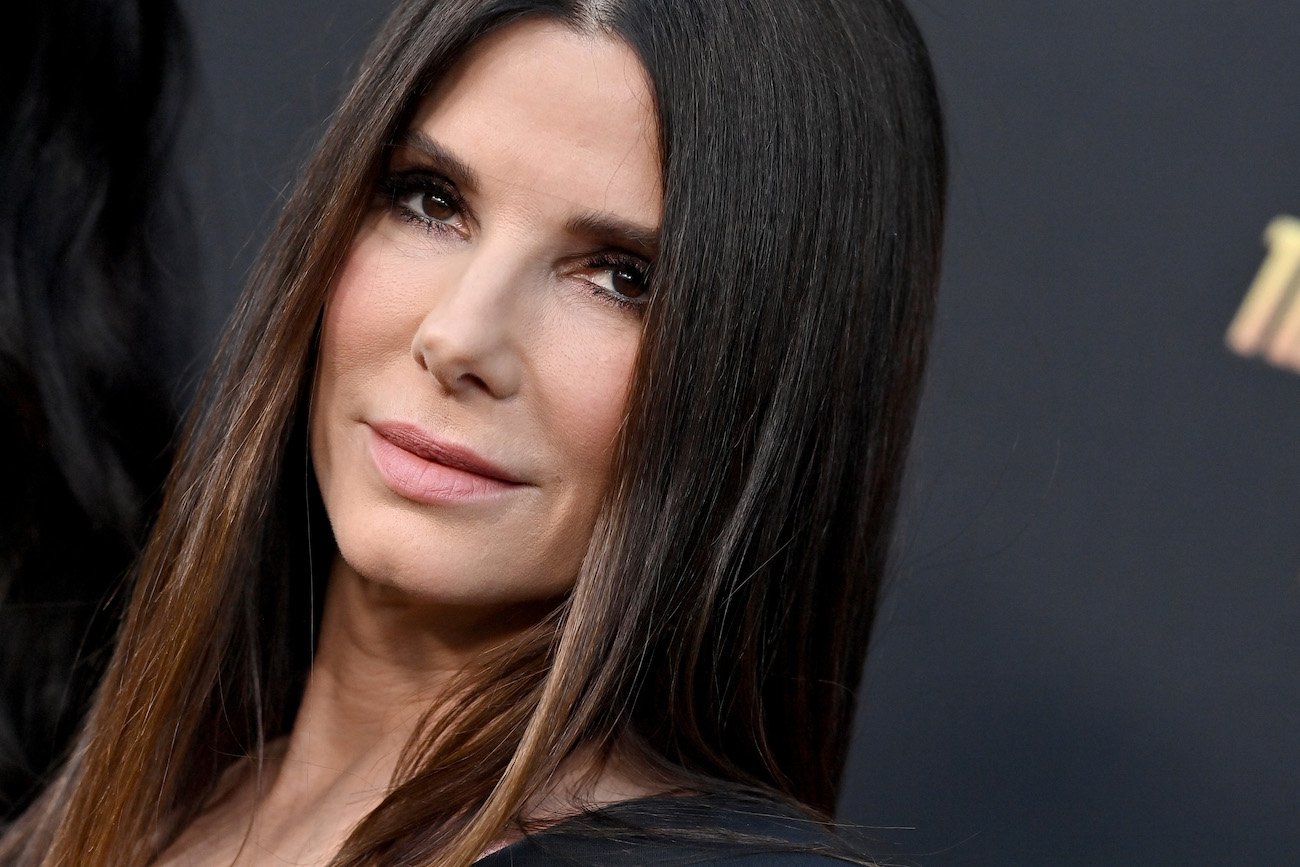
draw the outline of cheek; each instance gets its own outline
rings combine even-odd
[[[548,437],[564,454],[566,463],[574,475],[590,487],[596,500],[601,495],[608,474],[615,444],[624,416],[639,345],[639,325],[630,320],[626,323],[600,323],[584,329],[581,333],[552,337],[554,349],[540,356],[537,371],[538,395],[548,427]]]
[[[320,353],[322,372],[343,375],[375,368],[396,353],[405,353],[418,323],[418,312],[405,296],[412,281],[403,279],[400,263],[383,254],[380,244],[375,240],[361,240],[356,243],[346,259],[327,303],[323,322]]]
[[[550,520],[535,525],[535,533],[521,537],[527,550],[548,552],[546,563],[538,564],[557,588],[575,575],[588,546],[593,527],[610,480],[613,452],[623,420],[638,351],[640,328],[629,316],[626,323],[597,322],[577,317],[589,326],[584,329],[559,329],[549,332],[548,350],[535,356],[533,400],[538,424],[533,429],[545,440],[548,453],[553,456],[551,485],[555,495]]]
[[[384,368],[407,352],[414,325],[404,328],[412,314],[403,299],[391,262],[385,263],[382,248],[371,235],[357,240],[344,262],[324,310],[317,359],[316,383],[312,398],[309,425],[311,448],[319,482],[324,489],[332,476],[331,445],[328,440],[331,424],[356,420],[358,397],[381,388]]]

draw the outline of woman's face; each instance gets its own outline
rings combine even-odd
[[[579,35],[557,23],[531,21],[511,25],[479,43],[424,101],[391,158],[370,215],[357,235],[327,302],[310,427],[312,460],[344,566],[363,577],[439,604],[477,608],[537,600],[567,589],[580,565],[603,494],[640,339],[645,280],[662,212],[656,124],[645,72],[629,48],[608,38]]]

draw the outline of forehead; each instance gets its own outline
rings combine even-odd
[[[628,45],[609,36],[579,33],[558,22],[536,19],[514,23],[478,41],[423,100],[411,125],[465,161],[486,186],[503,195],[528,195],[536,207],[565,207],[608,212],[649,225],[658,225],[661,202],[661,176],[658,152],[658,132],[649,83],[644,69]]]

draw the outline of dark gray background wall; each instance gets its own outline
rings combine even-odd
[[[844,821],[865,823],[923,864],[1090,863],[1286,863],[1300,847],[1300,377],[1228,355],[1221,336],[1263,256],[1259,234],[1275,213],[1300,213],[1300,6],[1260,0],[1131,0],[1125,3],[914,0],[946,93],[954,154],[949,244],[934,356],[900,534],[899,572],[881,614],[841,810]],[[201,314],[212,330],[226,313],[282,190],[334,104],[338,87],[388,5],[378,0],[320,0],[312,4],[190,0],[201,81],[187,153],[212,293]]]
[[[1296,863],[1300,845],[1300,376],[1235,358],[1222,349],[1222,335],[1261,259],[1260,232],[1275,213],[1300,211],[1300,6],[1268,2],[921,2],[916,3],[946,91],[954,150],[953,209],[934,365],[916,454],[901,577],[880,622],[844,813],[871,823],[917,827],[895,835],[936,864],[1049,863]]]

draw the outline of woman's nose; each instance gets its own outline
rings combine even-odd
[[[520,281],[519,270],[477,259],[438,293],[435,302],[419,324],[411,345],[411,353],[415,361],[435,378],[448,394],[464,395],[481,392],[498,399],[510,397],[520,389],[524,364],[520,356],[518,315],[520,304]]]

